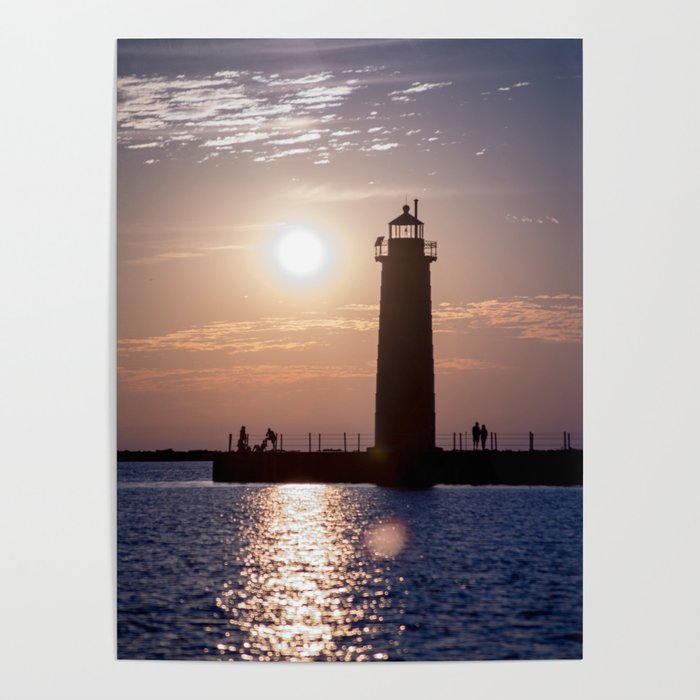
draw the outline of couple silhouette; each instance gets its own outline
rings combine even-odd
[[[485,424],[480,426],[477,420],[472,428],[473,445],[473,449],[477,451],[479,444],[479,440],[481,443],[482,450],[486,449],[485,445],[489,434]]]

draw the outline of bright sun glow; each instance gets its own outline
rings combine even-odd
[[[321,271],[327,260],[328,254],[327,249],[322,239],[316,234],[306,230],[294,230],[283,235],[276,243],[274,249],[274,255],[277,262],[284,271],[296,277],[309,277]]]

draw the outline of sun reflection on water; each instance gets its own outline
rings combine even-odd
[[[258,519],[247,529],[240,573],[237,579],[224,582],[216,603],[228,621],[225,639],[217,647],[220,656],[241,659],[306,661],[311,660],[377,660],[389,658],[391,645],[400,633],[398,628],[389,642],[383,613],[390,604],[391,585],[383,564],[375,562],[366,546],[367,528],[357,502],[343,487],[320,485],[283,485],[262,489],[251,496]]]

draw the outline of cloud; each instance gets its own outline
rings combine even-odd
[[[345,310],[365,312],[378,313],[379,309],[379,304],[370,304],[348,303],[337,308],[341,311]]]
[[[379,187],[374,184],[372,186],[357,188],[339,188],[329,184],[313,185],[300,184],[287,190],[283,195],[295,201],[332,202],[359,201],[373,198],[396,199],[403,199],[407,191],[411,191],[412,183],[399,183],[394,187]],[[460,188],[451,188],[435,189],[431,188],[431,198],[445,197],[464,196],[464,190]],[[492,194],[492,190],[486,188],[482,191],[486,194]],[[469,192],[474,193],[475,189]]]
[[[557,218],[547,215],[543,217],[531,216],[521,216],[509,214],[505,215],[506,220],[512,223],[540,224],[550,223],[556,225],[560,224],[560,222]]]
[[[559,343],[582,343],[582,298],[576,295],[560,294],[558,295],[540,295],[533,297],[513,297],[509,299],[497,299],[465,304],[454,305],[449,303],[440,304],[433,312],[434,328],[435,332],[472,332],[476,330],[492,328],[512,333],[517,338]]]
[[[243,386],[256,387],[302,384],[309,390],[316,384],[327,386],[334,381],[354,380],[375,377],[375,364],[357,365],[344,364],[340,365],[308,363],[290,364],[237,364],[229,366],[199,369],[188,368],[164,369],[118,367],[119,391],[131,394],[138,393],[179,394],[190,392],[229,392],[239,389]]]
[[[262,79],[268,86],[276,87],[277,86],[289,86],[304,85],[326,81],[333,77],[332,73],[327,71],[323,71],[318,73],[295,78],[281,79],[269,79],[266,81]]]
[[[193,251],[191,252],[165,252],[134,259],[126,260],[124,264],[132,266],[139,266],[152,265],[160,263],[190,258],[203,257],[206,253]]]
[[[281,151],[278,151],[268,154],[256,156],[253,160],[256,162],[270,162],[280,158],[309,153],[313,152],[311,148],[294,148]]]
[[[242,385],[271,385],[318,382],[373,377],[376,369],[376,358],[371,356],[351,362],[334,360],[334,353],[344,357],[348,334],[376,333],[378,322],[378,306],[365,304],[346,304],[327,314],[309,312],[291,316],[266,317],[248,321],[219,321],[197,325],[163,334],[139,338],[123,338],[118,341],[119,375],[120,389],[135,392],[153,391],[176,392],[179,388],[185,391],[216,390]],[[364,345],[371,353],[372,343]],[[313,350],[323,347],[323,354]]]
[[[430,83],[424,83],[414,82],[409,88],[393,91],[388,93],[389,96],[404,95],[416,93],[421,93],[430,90],[447,86],[452,85],[452,81],[444,81],[446,82]]]
[[[117,82],[118,102],[117,106],[118,144],[129,149],[163,148],[171,144],[177,144],[179,157],[189,145],[219,151],[230,150],[235,145],[269,140],[271,146],[299,143],[321,139],[323,131],[313,126],[337,118],[336,113],[326,114],[328,106],[338,107],[364,86],[356,79],[338,84],[330,70],[294,76],[223,70],[210,75],[192,77],[140,76],[134,75],[120,76]],[[304,121],[302,134],[298,125]],[[208,160],[206,155],[199,163]]]
[[[313,70],[300,74],[291,67],[277,72],[236,70],[225,67],[205,75],[120,75],[117,81],[117,107],[118,141],[120,148],[135,149],[159,148],[163,159],[191,157],[199,163],[205,163],[214,157],[247,159],[259,163],[270,163],[281,159],[307,155],[308,151],[277,151],[276,146],[302,144],[312,141],[335,152],[372,152],[389,151],[398,147],[397,142],[375,145],[366,134],[389,134],[399,129],[378,126],[367,129],[369,120],[387,121],[390,117],[379,110],[387,106],[386,85],[390,85],[389,99],[396,102],[411,102],[428,92],[443,89],[453,84],[448,80],[426,80],[407,83],[396,70],[388,70],[382,66],[348,67],[342,70]],[[267,43],[274,55],[281,57],[273,41]],[[331,160],[325,155],[312,162],[318,165]],[[253,142],[256,147],[249,150],[236,147]],[[362,100],[358,97],[371,89],[369,100]],[[336,128],[332,131],[323,129],[330,121]],[[410,129],[408,136],[419,133],[420,129]],[[416,111],[401,117],[420,116]],[[338,144],[337,139],[353,138]]]
[[[399,147],[399,143],[393,142],[391,143],[377,143],[369,147],[365,147],[361,150],[372,151],[384,151]]]
[[[332,104],[340,104],[339,100],[352,94],[359,86],[346,84],[337,86],[321,86],[299,91],[295,98],[286,100],[289,104],[300,105],[312,105],[316,104],[321,105]]]
[[[265,132],[249,132],[235,136],[221,137],[207,141],[200,146],[205,147],[219,147],[242,143],[247,143],[255,141],[264,140],[268,139],[270,135]]]
[[[190,248],[183,250],[161,249],[166,244],[148,246],[152,252],[137,258],[125,259],[124,264],[130,266],[143,266],[154,265],[186,259],[203,257],[211,252],[226,250],[249,250],[253,246],[242,244],[234,244],[210,246],[200,246]]]
[[[321,138],[321,134],[317,132],[309,132],[283,139],[278,139],[270,140],[268,144],[282,145],[300,143],[318,140]]]
[[[509,86],[498,87],[498,91],[503,92],[507,92],[512,89],[516,89],[530,86],[532,84],[527,81],[522,81]],[[485,92],[481,95],[486,95],[491,93]]]
[[[321,185],[301,185],[289,191],[286,195],[296,201],[334,202],[351,201],[358,201],[373,198],[401,198],[405,196],[406,188],[380,188],[375,186],[355,189],[340,189],[326,184]]]
[[[234,355],[259,352],[272,349],[291,350],[305,349],[326,341],[329,335],[347,332],[364,332],[377,329],[377,313],[367,313],[368,307],[356,307],[346,306],[339,308],[337,315],[327,316],[310,315],[293,317],[267,317],[252,321],[228,322],[214,322],[155,336],[140,338],[126,338],[118,341],[119,355],[128,355],[166,351],[187,352],[207,352],[222,351]]]
[[[504,365],[500,365],[488,361],[461,357],[451,357],[449,358],[436,359],[434,363],[436,371],[442,374],[446,374],[454,372],[459,372],[476,370],[497,369],[503,369]]]
[[[369,121],[385,122],[391,117],[381,111],[389,102],[412,102],[428,92],[443,89],[453,84],[448,80],[426,80],[409,83],[396,72],[381,66],[349,67],[343,70],[313,70],[300,74],[291,67],[277,72],[237,70],[225,68],[201,75],[120,75],[117,82],[118,147],[133,150],[158,148],[164,159],[192,157],[199,164],[220,156],[219,163],[228,158],[246,159],[256,163],[271,163],[282,159],[307,156],[311,152],[303,150],[278,151],[277,146],[314,143],[335,153],[375,153],[398,148],[401,136],[389,137],[390,133],[404,129],[372,126]],[[327,152],[321,157],[305,159],[320,166],[331,161]],[[377,143],[371,135],[384,135],[393,140],[389,143]],[[400,117],[420,117],[419,112],[409,112]],[[420,133],[420,128],[408,130],[408,136]],[[254,149],[239,148],[246,144],[254,144]],[[276,51],[274,43],[267,42],[272,51]],[[437,146],[436,136],[430,136]]]
[[[126,146],[129,149],[134,149],[155,148],[163,148],[163,142],[149,142],[147,143],[135,144]]]

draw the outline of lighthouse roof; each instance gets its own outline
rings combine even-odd
[[[408,205],[404,205],[402,214],[390,222],[389,221],[389,225],[405,226],[418,224],[422,225],[424,223],[409,213],[410,208]]]

